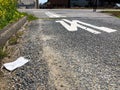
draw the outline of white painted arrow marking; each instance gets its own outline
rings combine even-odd
[[[64,21],[55,21],[61,23],[68,31],[77,31],[78,30],[78,27],[81,28],[92,33],[94,33],[94,34],[100,34],[101,32],[95,30],[94,29],[89,28],[79,24],[77,22],[74,22],[74,21],[69,21],[69,20],[63,19]],[[67,21],[65,22],[65,21]],[[66,22],[68,22],[66,23]],[[70,23],[68,24],[68,23]],[[70,24],[70,25],[69,24]]]
[[[63,21],[55,21],[60,23],[69,31],[77,31],[77,28],[75,24],[76,23],[70,22],[70,25]]]
[[[45,12],[46,15],[52,18],[56,18],[63,17],[67,17],[65,16],[60,15],[53,13],[52,13],[48,11],[49,12]]]
[[[71,21],[74,22],[88,26],[93,28],[98,29],[102,31],[104,31],[108,33],[114,32],[117,31],[117,30],[105,27],[100,27],[90,24],[76,20]],[[68,21],[69,20],[63,19],[64,21]]]
[[[62,21],[55,21],[58,22],[64,26],[68,31],[77,31],[79,27],[80,28],[81,28],[92,33],[96,34],[100,34],[101,32],[94,30],[95,28],[96,29],[107,32],[107,33],[111,33],[117,31],[117,30],[105,27],[100,27],[90,24],[83,22],[82,22],[78,20],[72,20],[72,21],[65,19],[60,20]],[[87,28],[90,27],[92,28]],[[92,29],[93,27],[94,29]],[[89,27],[86,27],[87,26]]]

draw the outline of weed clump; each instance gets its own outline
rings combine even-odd
[[[5,52],[3,49],[3,47],[0,47],[0,63],[2,59],[7,56],[6,50]]]

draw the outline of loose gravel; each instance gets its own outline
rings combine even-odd
[[[80,29],[76,32],[69,32],[65,29],[60,24],[56,24],[54,19],[50,19],[52,20],[38,20],[31,23],[28,27],[28,29],[22,40],[21,46],[20,49],[21,53],[20,55],[30,59],[30,62],[12,72],[12,77],[10,77],[11,80],[9,85],[10,89],[21,90],[111,90],[119,90],[120,88],[120,83],[119,76],[120,78],[119,67],[119,52],[120,48],[118,47],[119,43],[119,38],[120,33],[115,33],[109,34],[102,32],[102,34],[100,35],[94,35],[91,33],[87,32],[84,30]],[[94,24],[99,24],[104,25],[108,24],[108,26],[112,27],[110,23],[104,22],[103,23],[101,19],[90,19],[78,18],[86,22],[90,22]],[[120,27],[116,26],[116,29]]]
[[[10,79],[9,84],[9,90],[55,90],[51,88],[55,86],[50,86],[49,73],[49,71],[47,63],[43,57],[42,56],[43,51],[42,50],[42,42],[39,37],[41,34],[42,27],[39,25],[41,24],[37,22],[39,21],[35,21],[31,23],[26,27],[28,27],[26,32],[21,41],[20,45],[19,49],[20,47],[20,55],[25,57],[30,60],[28,63],[12,72],[12,73],[9,79]]]

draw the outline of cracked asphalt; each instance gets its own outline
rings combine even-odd
[[[28,56],[26,57],[30,59],[30,62],[23,66],[15,70],[11,79],[10,85],[14,85],[14,90],[120,90],[120,19],[114,17],[106,14],[103,14],[99,12],[94,12],[93,14],[92,10],[84,10],[74,9],[70,10],[70,9],[66,10],[62,9],[56,10],[45,10],[47,9],[38,10],[32,9],[34,10],[19,10],[26,12],[31,13],[35,15],[41,19],[32,22],[26,27],[28,27],[24,35],[23,36],[20,51],[21,49],[21,56]],[[63,27],[60,23],[55,22],[62,19],[75,20],[79,20],[88,23],[99,26],[102,26],[112,28],[117,30],[118,31],[112,33],[108,33],[101,31],[101,34],[96,35],[96,34],[91,33],[80,28],[79,27],[78,31],[70,32]],[[54,18],[50,18],[44,13],[48,11],[53,12],[55,12],[54,13],[66,16],[67,17]],[[9,86],[9,89],[13,89],[13,87]]]

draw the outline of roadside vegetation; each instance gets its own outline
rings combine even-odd
[[[25,16],[28,16],[28,19],[29,21],[37,19],[35,16],[26,14],[27,13],[22,13],[17,11],[17,0],[0,0],[0,30],[10,23],[12,23],[16,21]]]
[[[30,21],[34,20],[39,19],[33,15],[27,14],[28,13],[19,12],[17,9],[17,0],[0,0],[0,30],[1,30],[6,26],[11,23],[13,23],[17,21],[21,18],[25,16],[27,16],[28,20],[29,21]],[[10,38],[9,43],[10,45],[14,45],[17,44],[18,39],[23,33],[24,32],[19,32],[17,33],[13,36]],[[5,56],[6,58],[7,54],[3,49],[3,47],[0,47],[0,67],[1,65],[1,61]]]
[[[9,45],[16,45],[17,44],[19,39],[23,34],[23,32],[22,31],[18,31],[17,33],[10,38],[8,42],[9,42]]]
[[[1,29],[9,23],[15,22],[15,21],[24,16],[25,15],[23,15],[19,12],[17,10],[17,6],[16,8],[17,4],[17,0],[0,0],[0,29]]]
[[[20,13],[25,16],[27,16],[28,21],[37,20],[38,18],[31,14],[29,14],[24,12]]]
[[[102,11],[102,13],[108,13],[119,18],[120,18],[120,11]]]
[[[6,56],[7,56],[6,50],[5,52],[3,49],[3,47],[0,47],[0,60],[4,58]]]

